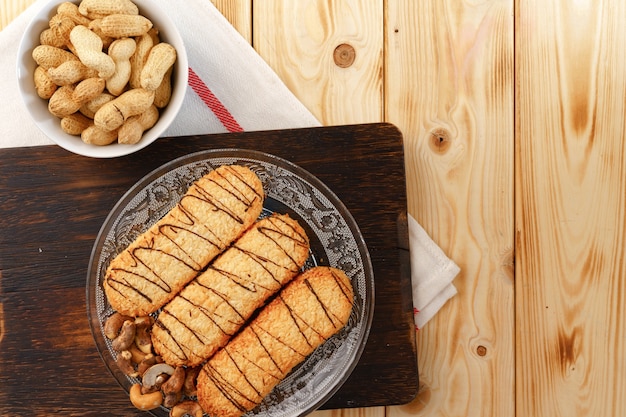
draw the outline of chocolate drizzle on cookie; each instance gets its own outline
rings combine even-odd
[[[134,316],[148,314],[155,311],[166,303],[185,285],[205,268],[207,264],[254,222],[261,212],[264,195],[260,179],[247,168],[236,166],[222,166],[211,172],[193,184],[177,205],[145,233],[141,235],[124,251],[114,259],[108,269],[104,282],[105,291],[113,308],[126,314]]]
[[[340,270],[328,267],[316,267],[304,272],[290,284],[241,332],[203,366],[198,382],[198,399],[204,410],[212,416],[236,417],[256,407],[268,393],[314,350],[345,326],[351,313],[353,302],[353,290],[348,277]]]
[[[164,308],[157,318],[152,337],[155,350],[171,365],[195,366],[209,357],[235,335],[257,309],[299,273],[309,254],[308,238],[298,222],[287,215],[275,214],[259,221],[219,257],[170,302]]]

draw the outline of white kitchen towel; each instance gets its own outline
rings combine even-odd
[[[316,119],[288,89],[276,74],[230,24],[209,0],[186,0],[183,7],[179,1],[153,0],[176,22],[186,46],[189,63],[189,86],[181,111],[164,136],[174,136],[245,131],[311,127],[321,125]],[[5,104],[0,109],[0,116],[4,122],[0,139],[0,148],[53,144],[33,123],[19,95],[16,71],[17,49],[21,38],[29,22],[47,0],[38,0],[0,32],[0,75],[0,86]],[[416,328],[421,328],[456,291],[451,283],[457,273],[452,274],[454,264],[428,236],[413,218],[409,217],[413,289],[415,308],[421,311],[415,315]]]
[[[421,329],[440,309],[448,299],[456,295],[457,291],[452,282],[461,270],[452,260],[447,257],[440,247],[435,244],[422,227],[412,216],[408,216],[413,300],[415,325],[417,330]]]

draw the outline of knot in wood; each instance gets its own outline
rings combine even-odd
[[[478,355],[482,357],[486,356],[487,352],[487,348],[485,346],[481,345],[479,345],[476,350]]]
[[[430,146],[435,152],[440,153],[445,153],[449,149],[451,142],[449,133],[444,128],[438,128],[431,131],[430,136]]]
[[[337,46],[334,51],[333,56],[334,61],[336,65],[342,68],[346,68],[352,65],[354,61],[356,56],[356,52],[354,48],[350,45],[344,43]]]

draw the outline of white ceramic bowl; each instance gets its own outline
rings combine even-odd
[[[151,20],[158,30],[162,41],[169,43],[177,49],[177,58],[172,75],[172,97],[166,108],[162,110],[158,122],[150,129],[144,132],[142,139],[135,145],[115,144],[103,146],[90,145],[83,142],[80,137],[67,134],[60,128],[60,120],[48,111],[48,101],[40,98],[36,92],[33,80],[33,75],[36,64],[32,57],[32,50],[39,45],[39,35],[48,25],[49,20],[56,12],[57,7],[65,0],[52,0],[47,3],[37,14],[28,26],[23,36],[18,50],[17,63],[17,73],[19,86],[24,102],[36,125],[54,142],[65,149],[80,155],[97,158],[108,158],[117,157],[133,153],[147,146],[159,138],[175,118],[181,107],[187,87],[188,75],[188,60],[183,41],[178,30],[169,16],[150,0],[132,0],[139,7],[139,13]]]

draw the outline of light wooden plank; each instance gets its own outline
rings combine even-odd
[[[451,258],[459,264],[462,271],[454,283],[459,292],[418,334],[418,354],[421,387],[418,397],[409,405],[389,408],[388,416],[490,416],[505,417],[514,415],[514,366],[513,209],[514,110],[513,105],[513,0],[495,0],[476,2],[452,0],[388,0],[386,4],[385,91],[385,119],[397,125],[404,134],[410,211]]]
[[[248,43],[252,43],[252,0],[210,0],[216,7],[248,42]]]
[[[626,4],[622,2],[581,0],[517,0],[517,74],[519,88],[516,103],[518,111],[517,142],[516,226],[518,233],[516,272],[517,326],[517,414],[521,416],[626,416],[626,276],[624,252],[626,229],[626,129],[624,123],[626,88],[625,69],[626,30]]]
[[[34,0],[0,0],[0,31],[2,30],[21,13],[25,10],[32,4],[36,1]]]
[[[303,1],[277,0],[253,1],[253,44],[255,48],[307,108],[325,125],[376,122],[382,121],[382,88],[383,0],[340,1],[307,0]],[[355,52],[355,58],[350,66],[342,67],[335,64],[334,57],[335,48],[344,44],[351,46]]]

